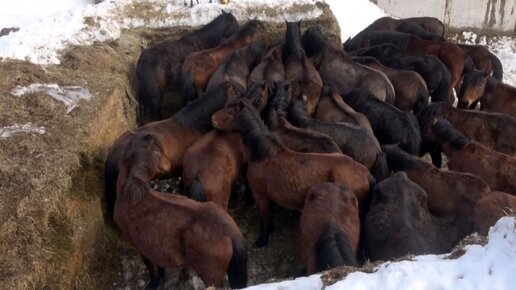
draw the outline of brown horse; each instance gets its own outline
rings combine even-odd
[[[380,144],[373,133],[362,127],[347,123],[336,123],[324,122],[311,118],[306,111],[303,105],[298,101],[293,101],[289,108],[288,117],[292,124],[301,128],[309,129],[330,136],[337,144],[343,153],[370,169],[371,172],[378,182],[388,176],[388,168],[385,155],[381,149]]]
[[[301,25],[301,21],[296,22],[286,22],[287,27],[286,32],[286,39],[283,48],[283,59],[285,67],[286,78],[290,83],[293,100],[301,100],[302,98],[306,98],[306,109],[311,116],[314,114],[316,107],[319,102],[322,86],[322,80],[313,64],[308,61],[301,43],[301,34],[300,29]]]
[[[230,84],[225,82],[197,100],[190,103],[171,117],[161,121],[149,123],[132,131],[127,131],[118,138],[111,147],[106,158],[105,169],[105,195],[107,208],[108,220],[112,217],[115,202],[117,194],[116,185],[119,173],[119,163],[122,158],[122,153],[131,141],[132,139],[151,134],[160,141],[163,147],[163,153],[169,160],[172,174],[176,173],[181,167],[184,153],[193,143],[212,128],[211,123],[211,115],[216,111],[222,109],[227,102],[236,97]],[[158,171],[154,177],[159,177]]]
[[[276,81],[274,91],[263,113],[264,120],[269,129],[277,134],[282,144],[293,151],[311,153],[342,153],[338,145],[328,135],[310,130],[303,129],[292,126],[286,119],[286,111],[288,107],[290,98],[290,86],[288,81]]]
[[[237,94],[239,95],[245,92],[247,87],[247,78],[252,70],[261,60],[265,52],[265,47],[258,43],[253,43],[232,53],[226,62],[219,67],[211,77],[207,85],[207,90],[218,85],[223,82],[228,81],[232,84]]]
[[[154,133],[146,133],[137,136],[129,141],[122,154],[117,188],[118,195],[114,207],[114,220],[124,237],[143,258],[150,274],[149,288],[156,288],[164,274],[164,268],[192,268],[206,285],[223,286],[224,278],[227,272],[231,288],[244,288],[247,283],[247,254],[245,241],[238,227],[231,217],[220,207],[212,203],[200,203],[179,195],[158,192],[149,187],[149,182],[156,174],[170,171],[171,164],[160,138]]]
[[[247,163],[247,154],[240,135],[235,132],[222,132],[214,130],[202,137],[185,152],[183,163],[183,180],[184,190],[190,198],[199,201],[212,201],[216,204],[227,210],[231,193],[232,185],[238,177]]]
[[[262,60],[253,70],[249,76],[248,80],[248,84],[257,83],[255,82],[265,81],[271,86],[273,82],[285,79],[285,69],[282,60],[282,45],[278,45],[269,50],[269,51]]]
[[[384,145],[382,147],[387,156],[388,165],[390,169],[396,172],[403,171],[407,174],[408,178],[423,188],[427,194],[428,198],[428,209],[433,215],[441,217],[451,217],[455,218],[458,229],[458,234],[457,241],[473,231],[473,221],[470,219],[474,212],[476,202],[480,199],[489,194],[491,190],[487,184],[476,175],[445,170],[436,168],[430,164],[416,157],[405,152],[395,145]]]
[[[401,110],[407,112],[412,111],[416,113],[428,104],[429,98],[429,94],[428,89],[424,80],[417,72],[408,70],[402,70],[388,67],[383,65],[376,59],[372,57],[353,57],[352,60],[382,72],[389,78],[394,88],[396,97],[395,102],[395,106]]]
[[[499,82],[494,88],[490,90],[486,89],[485,93],[481,98],[481,110],[489,112],[493,112],[509,114],[516,119],[516,88],[503,82]]]
[[[356,259],[358,245],[360,233],[360,225],[358,205],[357,199],[351,191],[345,187],[339,184],[325,182],[312,188],[308,191],[305,203],[299,223],[298,242],[298,246],[301,260],[307,275],[333,268],[341,265],[358,266]]]
[[[224,40],[235,33],[238,28],[238,22],[232,14],[224,12],[220,15],[204,26],[202,28],[186,34],[176,40],[169,40],[152,47],[142,50],[136,66],[136,87],[137,85],[139,107],[138,114],[138,123],[142,125],[152,121],[162,120],[161,105],[165,92],[168,90],[178,89],[180,84],[181,68],[185,58],[189,53],[214,47],[218,45]],[[174,112],[179,110],[186,103],[184,99],[179,97],[175,102],[176,107],[172,109]]]
[[[477,175],[489,185],[491,189],[505,192],[513,194],[516,193],[516,157],[505,154],[492,150],[478,142],[469,140],[451,124],[445,119],[439,117],[429,120],[430,124],[425,126],[426,131],[423,131],[426,138],[439,142],[442,149],[448,160],[447,164],[449,169],[454,171],[470,173]]]
[[[427,207],[427,194],[420,186],[410,180],[404,172],[399,172],[377,184],[373,190],[370,209],[363,221],[363,235],[366,257],[372,260],[390,260],[410,253],[415,255],[437,253],[444,251],[439,244],[436,228],[432,223],[432,219]]]
[[[326,154],[318,153],[300,153],[292,151],[283,145],[279,140],[276,135],[270,132],[263,123],[258,113],[246,99],[239,102],[240,111],[234,120],[218,120],[215,115],[212,120],[214,127],[223,130],[237,126],[242,134],[244,142],[250,153],[250,158],[247,173],[247,179],[255,202],[261,217],[261,227],[260,236],[254,245],[261,247],[266,245],[272,228],[273,214],[272,207],[274,203],[288,208],[302,210],[307,192],[311,187],[326,181],[343,184],[353,191],[361,205],[364,204],[374,179],[369,172],[367,168],[345,155],[337,153]]]
[[[430,124],[429,120],[436,116],[441,116],[447,120],[464,135],[468,138],[472,139],[500,152],[512,155],[516,154],[516,119],[507,115],[503,114],[481,112],[461,110],[455,108],[447,103],[437,102],[429,105],[419,114],[418,119],[421,125]],[[435,165],[440,167],[440,153],[436,151],[431,151],[430,154]],[[424,147],[436,147],[423,139]]]
[[[488,50],[488,46],[480,45],[457,44],[472,60],[476,68],[485,72],[486,74],[491,75],[499,82],[503,80],[503,67],[498,57]]]
[[[182,67],[181,78],[181,90],[183,97],[188,101],[195,99],[202,92],[204,92],[209,80],[219,66],[226,62],[230,55],[236,50],[255,42],[268,46],[268,35],[263,24],[257,20],[251,20],[241,27],[236,34],[216,47],[202,51],[190,53],[185,59]]]
[[[369,91],[377,98],[387,103],[394,104],[395,100],[394,88],[388,79],[386,75],[378,71],[354,62],[346,53],[333,47],[328,40],[317,27],[310,27],[304,33],[302,39],[303,46],[308,57],[313,58],[323,83],[333,88],[339,94],[344,94],[353,89],[362,88]]]
[[[316,110],[314,118],[324,122],[345,122],[360,126],[364,128],[373,133],[372,128],[367,118],[362,114],[354,110],[347,104],[343,101],[341,96],[328,86],[324,86],[321,94],[321,98]]]
[[[494,191],[477,202],[475,210],[474,223],[475,221],[475,229],[478,233],[483,235],[487,235],[490,227],[495,225],[496,222],[501,218],[505,216],[512,211],[516,209],[516,196],[512,195],[502,192]]]

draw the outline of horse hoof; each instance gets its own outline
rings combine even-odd
[[[258,238],[255,242],[254,244],[255,248],[260,248],[265,247],[268,243],[267,239],[263,238]]]

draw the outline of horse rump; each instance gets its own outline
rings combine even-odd
[[[333,268],[342,265],[358,266],[358,264],[354,255],[352,249],[349,239],[336,223],[329,222],[326,226],[323,232],[315,244],[315,266],[316,272],[318,272]]]

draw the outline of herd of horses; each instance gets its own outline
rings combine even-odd
[[[302,34],[300,22],[286,22],[285,39],[271,44],[264,24],[256,19],[240,25],[231,13],[223,12],[204,27],[177,38],[143,50],[136,65],[136,81],[139,100],[138,121],[141,126],[123,133],[110,148],[105,165],[105,197],[108,215],[122,235],[142,257],[150,273],[149,288],[156,288],[164,275],[164,268],[191,268],[207,285],[222,286],[227,273],[230,288],[241,288],[247,285],[247,246],[239,228],[228,212],[232,185],[241,175],[246,183],[246,201],[254,203],[260,215],[261,228],[255,247],[265,247],[274,229],[273,217],[276,206],[302,211],[298,231],[299,259],[307,275],[341,265],[359,265],[364,259],[383,260],[413,254],[446,252],[465,236],[475,231],[485,234],[491,225],[510,208],[516,208],[516,89],[501,82],[503,71],[499,60],[484,46],[458,45],[444,38],[444,25],[436,18],[379,19],[341,47],[331,43],[318,27],[309,27]],[[149,185],[150,180],[181,175],[184,194],[158,192]],[[177,112],[167,118],[161,115],[164,93],[174,89],[182,91],[174,101]],[[444,238],[433,217],[450,218],[457,230],[451,239]],[[433,165],[418,157],[430,153]],[[442,154],[446,156],[448,169],[441,169]],[[479,101],[481,111],[465,110],[474,108]],[[453,106],[455,90],[459,108]]]

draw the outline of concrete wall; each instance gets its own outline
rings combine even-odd
[[[371,0],[388,13],[396,17],[432,16],[441,19],[450,29],[468,29],[483,30],[487,32],[498,32],[506,34],[511,34],[515,32],[516,19],[515,0],[445,0],[425,1],[403,0]]]

